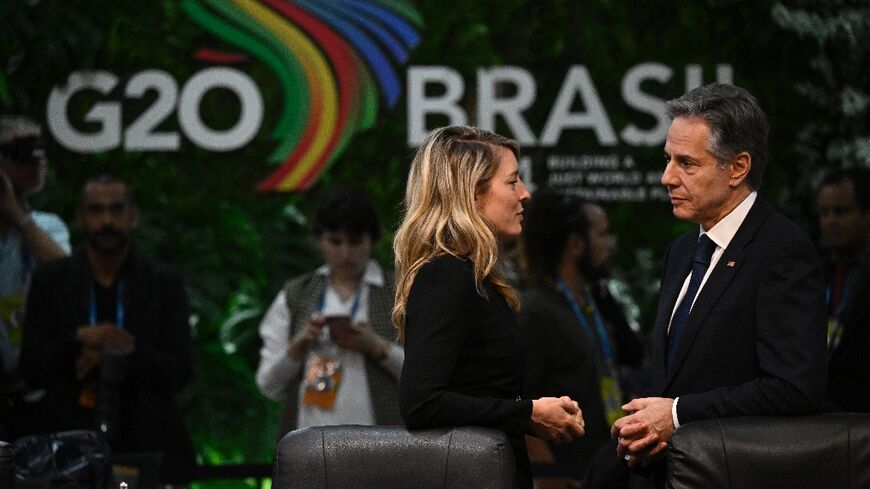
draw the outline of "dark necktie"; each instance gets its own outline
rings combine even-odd
[[[671,361],[675,355],[679,342],[687,323],[694,299],[697,294],[704,276],[709,266],[713,252],[716,248],[716,244],[705,233],[699,239],[696,245],[693,260],[693,265],[688,287],[685,295],[674,313],[668,337],[666,357],[666,368],[670,368]]]

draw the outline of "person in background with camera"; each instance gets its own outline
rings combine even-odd
[[[77,218],[87,238],[85,246],[70,257],[43,266],[34,273],[26,314],[20,369],[27,384],[47,390],[36,410],[38,422],[34,434],[79,429],[95,429],[104,434],[114,453],[160,452],[163,456],[161,480],[168,482],[183,480],[185,469],[194,464],[194,449],[174,396],[193,376],[188,301],[182,280],[173,272],[138,255],[131,244],[131,234],[138,221],[138,211],[130,185],[117,177],[103,174],[88,179],[82,189]]]
[[[10,440],[18,435],[27,423],[22,417],[29,403],[38,400],[40,393],[29,389],[22,381],[17,369],[21,343],[24,306],[32,270],[39,265],[65,256],[70,252],[69,233],[63,221],[55,214],[35,211],[30,208],[27,199],[42,190],[45,181],[47,165],[45,141],[41,137],[41,128],[30,119],[22,116],[1,116],[0,121],[0,439]]]
[[[312,222],[313,235],[326,263],[316,270],[289,280],[270,306],[259,327],[263,343],[256,380],[261,392],[272,400],[287,402],[280,421],[279,436],[299,427],[345,424],[400,424],[397,384],[404,359],[403,348],[389,339],[394,336],[390,318],[394,295],[393,277],[385,272],[370,255],[380,236],[379,218],[371,202],[361,190],[351,187],[335,187],[317,207]]]

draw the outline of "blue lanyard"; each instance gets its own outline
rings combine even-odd
[[[600,344],[602,356],[605,363],[612,362],[613,355],[605,329],[595,301],[590,292],[587,292],[586,301],[592,308],[594,322],[595,322]],[[557,278],[556,283],[561,292],[569,302],[575,315],[591,344],[595,343],[594,335],[585,315],[570,290],[561,278]]]
[[[363,285],[361,280],[354,295],[349,316],[352,322],[354,318],[358,309],[361,294]],[[325,305],[325,299],[326,289],[320,295],[317,309],[318,313],[322,313]]]
[[[118,280],[116,287],[116,301],[115,299],[116,313],[115,324],[120,329],[124,329],[125,321],[125,311],[123,301],[123,292],[124,286],[122,280]],[[89,325],[97,325],[97,310],[96,291],[95,280],[91,280],[90,289]]]

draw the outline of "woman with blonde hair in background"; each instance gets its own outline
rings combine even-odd
[[[522,230],[523,204],[530,196],[518,173],[518,143],[482,129],[455,126],[435,130],[417,151],[409,172],[405,200],[405,216],[394,241],[396,265],[396,299],[392,316],[399,335],[405,342],[405,360],[399,388],[401,414],[410,429],[456,426],[480,426],[500,429],[508,435],[514,450],[521,487],[531,487],[531,477],[524,439],[526,433],[549,440],[567,442],[585,433],[582,413],[576,402],[565,396],[523,400],[521,380],[523,339],[514,317],[520,300],[498,269],[498,242],[518,236]]]

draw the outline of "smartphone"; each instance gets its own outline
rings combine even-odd
[[[346,330],[346,329],[351,327],[351,317],[347,315],[333,315],[325,317],[325,324],[329,327],[330,331],[330,335],[334,336],[335,333]]]

